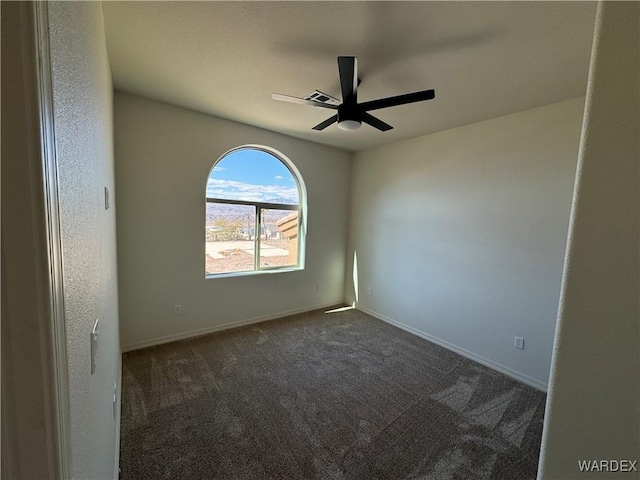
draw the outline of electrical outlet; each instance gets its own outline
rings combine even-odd
[[[368,295],[371,296],[372,294],[372,288],[368,288],[367,291]]]
[[[518,349],[524,350],[524,339],[525,338],[516,336],[514,342],[514,346],[517,350]]]
[[[178,316],[182,315],[182,305],[175,305],[174,308],[174,315]]]

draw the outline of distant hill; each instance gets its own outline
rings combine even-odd
[[[273,198],[266,200],[266,203],[274,203],[292,205],[298,204],[299,202],[295,199],[283,197],[275,197],[277,198]]]
[[[230,220],[240,220],[252,222],[255,214],[255,209],[249,206],[229,204],[213,203],[207,203],[206,208],[206,218],[209,223],[216,219],[223,218]],[[282,197],[269,199],[266,203],[278,203],[288,205],[294,205],[298,202]],[[270,222],[289,213],[287,212],[273,212],[267,215],[266,221]]]
[[[234,220],[239,219],[246,220],[248,215],[252,218],[255,214],[255,209],[251,207],[240,205],[225,204],[207,203],[206,208],[206,217],[208,222],[218,218],[225,218],[229,220]]]

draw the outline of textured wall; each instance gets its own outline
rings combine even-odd
[[[639,224],[640,130],[639,39],[640,4],[633,2],[603,2],[599,6],[587,96],[584,127],[581,142],[564,275],[542,449],[539,478],[558,479],[581,477],[578,460],[640,460],[640,345]],[[638,473],[616,473],[602,472],[589,474],[589,478],[638,477]]]
[[[403,324],[416,333],[426,335],[544,389],[547,383],[550,362],[584,99],[575,99],[358,153],[355,157],[352,188],[349,257],[357,256],[358,306],[366,311]],[[516,350],[513,346],[515,335],[525,338],[525,350]],[[348,301],[356,299],[352,280],[346,284]],[[354,273],[350,263],[348,277]]]
[[[74,478],[114,478],[117,438],[117,425],[112,412],[112,389],[120,374],[120,359],[118,321],[112,117],[112,86],[104,35],[101,5],[96,2],[50,2],[49,7],[53,78],[55,130],[59,169],[61,217],[64,264],[64,281],[70,391],[73,468]],[[100,319],[98,368],[93,376],[90,371],[90,333],[96,317]],[[111,191],[111,209],[105,211],[103,189],[106,185]]]
[[[124,349],[246,320],[342,302],[343,295],[350,161],[349,153],[127,94],[115,92],[115,139],[118,194],[118,238],[121,339]],[[215,160],[230,149],[245,144],[265,145],[278,150],[293,162],[302,176],[307,189],[308,215],[305,270],[301,271],[208,279],[204,279],[204,256],[205,186],[209,172]],[[174,317],[175,304],[183,305],[183,315]]]

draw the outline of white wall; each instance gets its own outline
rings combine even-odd
[[[114,420],[112,402],[113,385],[120,378],[120,357],[118,323],[115,221],[115,201],[112,195],[111,209],[104,210],[103,190],[105,186],[114,192],[112,105],[113,91],[104,33],[101,4],[96,2],[49,2],[49,12],[53,83],[56,148],[59,170],[59,192],[64,265],[64,277],[71,420],[73,475],[79,479],[113,479],[117,474],[114,470],[117,451],[118,418]],[[89,336],[96,318],[100,318],[99,353],[96,373],[91,375]]]
[[[639,194],[640,160],[639,36],[640,4],[633,2],[604,2],[599,5],[587,95],[585,122],[581,143],[565,268],[541,454],[539,478],[550,479],[580,478],[579,460],[640,460],[640,331],[639,238],[640,198]],[[640,477],[636,473],[591,473],[588,478]]]
[[[357,256],[357,307],[385,320],[397,322],[410,330],[516,376],[533,385],[545,388],[548,377],[584,100],[576,99],[356,153],[352,175],[351,214],[348,257]],[[351,261],[347,270],[346,297],[349,302],[355,301]],[[515,335],[525,338],[525,350],[516,350],[513,346]]]
[[[116,174],[118,190],[118,237],[121,340],[124,350],[213,330],[233,324],[343,302],[350,153],[127,94],[115,92],[115,132]],[[216,159],[230,149],[245,144],[265,145],[280,151],[296,165],[306,185],[308,197],[306,265],[304,271],[208,279],[204,275],[204,257],[205,185],[211,167]],[[175,304],[183,305],[183,315],[174,317]]]

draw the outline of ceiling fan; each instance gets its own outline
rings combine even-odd
[[[336,110],[337,114],[312,128],[319,131],[337,122],[339,128],[343,130],[355,130],[361,127],[362,122],[366,123],[381,131],[388,131],[394,127],[367,113],[373,110],[433,99],[436,92],[432,89],[360,103],[357,102],[357,90],[359,83],[357,68],[357,58],[353,56],[341,56],[337,57],[343,104],[336,105],[319,101],[278,94],[271,94],[274,100],[283,101]]]

